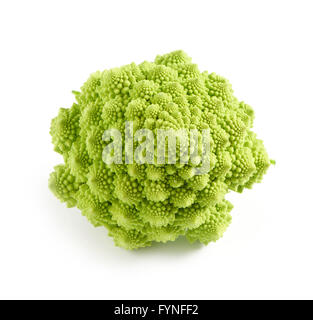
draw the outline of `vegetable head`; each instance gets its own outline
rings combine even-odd
[[[254,113],[251,107],[235,98],[231,85],[226,79],[213,73],[200,72],[198,68],[182,50],[156,57],[154,63],[144,62],[138,65],[133,63],[122,67],[92,74],[82,87],[80,92],[74,91],[76,101],[70,109],[61,108],[57,117],[52,120],[50,132],[55,151],[63,156],[64,164],[56,166],[50,176],[49,185],[52,192],[69,207],[77,206],[94,226],[105,226],[118,246],[129,249],[148,246],[153,242],[173,241],[182,235],[191,242],[198,241],[207,244],[220,238],[230,223],[232,205],[224,197],[231,190],[240,192],[261,181],[271,162],[262,143],[251,130],[253,123]],[[161,164],[154,152],[160,144],[157,137],[161,129],[177,133],[173,155],[169,147],[169,137],[164,140],[165,162]],[[207,155],[209,162],[209,170],[198,172],[205,146],[205,138],[209,144]],[[182,148],[182,133],[183,129],[188,146],[197,146],[196,151]],[[111,149],[110,144],[119,140],[121,148]],[[206,136],[192,136],[193,131],[206,132]],[[143,128],[149,133],[136,139]],[[105,161],[111,159],[120,161]]]

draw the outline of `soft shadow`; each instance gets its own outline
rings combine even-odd
[[[177,239],[177,240],[164,243],[160,243],[154,242],[151,247],[142,248],[137,250],[132,251],[133,256],[134,255],[141,256],[145,256],[149,255],[154,254],[169,256],[176,256],[174,257],[186,255],[194,253],[204,247],[199,242],[191,244],[189,243],[185,237],[181,236]]]

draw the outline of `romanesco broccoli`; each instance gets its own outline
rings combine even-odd
[[[237,100],[230,84],[226,79],[214,73],[200,72],[196,64],[192,63],[191,58],[182,51],[176,51],[155,58],[154,64],[146,61],[138,65],[134,63],[109,70],[93,73],[78,92],[73,90],[76,100],[70,109],[61,108],[57,117],[52,120],[50,132],[55,151],[63,156],[64,164],[56,166],[50,176],[49,186],[52,192],[69,207],[77,206],[94,226],[106,226],[116,245],[128,249],[134,249],[151,245],[153,241],[162,242],[173,241],[180,236],[185,236],[190,242],[199,241],[204,244],[215,241],[221,237],[231,221],[230,211],[233,205],[224,198],[230,190],[241,192],[246,188],[251,188],[254,183],[261,181],[271,162],[261,140],[251,130],[254,117],[253,109],[248,105]],[[210,129],[210,171],[201,175],[195,175],[194,164],[189,163],[173,163],[158,164],[153,157],[149,163],[105,163],[102,158],[104,148],[109,144],[103,137],[104,130],[117,129],[124,133],[128,130],[125,125],[126,121],[133,121],[133,132],[145,128],[154,131],[161,129]],[[135,141],[135,148],[140,143]]]

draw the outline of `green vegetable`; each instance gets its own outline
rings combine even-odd
[[[205,244],[220,238],[230,223],[232,204],[225,199],[225,195],[231,190],[241,192],[246,188],[251,188],[254,183],[261,181],[271,162],[261,140],[250,130],[253,124],[254,113],[251,107],[235,98],[230,83],[224,78],[213,73],[200,72],[198,68],[182,50],[156,57],[154,64],[146,61],[139,65],[133,64],[92,74],[82,87],[80,92],[74,91],[76,101],[70,109],[61,108],[57,117],[52,120],[50,132],[55,151],[63,156],[65,164],[58,165],[50,176],[49,187],[56,196],[69,207],[77,206],[94,226],[106,226],[116,245],[128,249],[132,249],[148,246],[154,241],[161,242],[173,241],[181,235],[186,236],[190,242],[199,241]],[[134,132],[145,127],[155,133],[159,129],[210,129],[210,169],[206,174],[195,175],[195,164],[188,162],[184,164],[131,163],[107,164],[102,160],[102,152],[109,142],[103,139],[103,134],[106,130],[114,128],[125,134],[125,121],[133,121]],[[123,160],[126,153],[123,148]],[[135,148],[140,142],[135,142]]]

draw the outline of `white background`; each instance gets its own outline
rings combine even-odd
[[[270,299],[313,298],[313,215],[312,134],[313,98],[312,1],[182,1],[90,1],[0,1],[0,107],[1,155],[0,274],[0,298],[79,299]],[[221,74],[230,80],[237,96],[254,107],[256,115],[255,130],[264,141],[270,155],[278,164],[269,170],[262,183],[241,194],[228,194],[235,207],[232,212],[233,222],[221,240],[206,247],[188,244],[183,240],[133,252],[116,248],[104,229],[96,229],[83,218],[77,209],[68,209],[48,191],[47,180],[53,166],[61,162],[61,158],[53,151],[49,131],[51,118],[55,117],[60,107],[69,107],[73,101],[71,90],[79,88],[91,72],[130,63],[154,59],[155,55],[169,52],[176,49],[184,49],[202,69]]]

